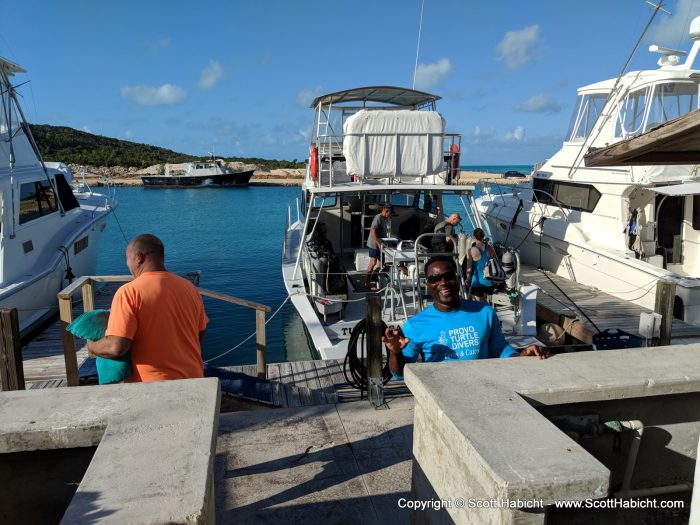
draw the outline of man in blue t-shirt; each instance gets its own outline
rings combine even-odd
[[[425,264],[427,288],[433,299],[433,304],[406,322],[403,328],[387,329],[383,338],[389,352],[389,365],[395,378],[402,378],[404,364],[418,361],[419,354],[423,354],[425,362],[436,362],[448,360],[470,360],[501,357],[536,356],[541,359],[548,357],[548,350],[533,344],[519,352],[507,343],[500,329],[500,324],[494,309],[484,302],[468,301],[461,298],[459,292],[458,277],[454,261],[448,257],[434,257]]]

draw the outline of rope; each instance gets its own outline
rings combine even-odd
[[[117,223],[119,229],[122,235],[124,240],[128,246],[129,242],[124,232],[116,214],[116,209],[112,207],[112,213]]]
[[[352,332],[348,344],[348,350],[344,362],[343,371],[346,381],[351,385],[360,390],[367,390],[367,368],[363,362],[365,359],[364,348],[365,350],[366,319],[362,319],[357,323]],[[390,380],[392,376],[387,359],[382,369],[382,374],[383,384],[385,384]],[[360,341],[362,350],[361,354],[358,358],[357,347],[358,341]],[[382,322],[382,331],[386,330],[386,324]]]
[[[208,365],[212,361],[221,358],[237,349],[249,340],[256,335],[257,331],[254,332],[234,347],[216,356],[210,358],[203,362]],[[264,322],[266,326],[276,315],[292,296],[288,295],[285,299],[270,317]]]

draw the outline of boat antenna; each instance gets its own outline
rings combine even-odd
[[[412,89],[415,89],[416,74],[418,65],[419,53],[421,37],[423,16],[424,0],[421,0],[421,8],[418,34],[416,55],[414,69],[413,78]]]
[[[632,51],[617,77],[616,81],[607,98],[606,104],[614,97],[623,76],[627,68],[637,51],[640,45],[655,17],[659,10],[671,15],[671,13],[663,8],[664,0],[659,0],[659,3],[654,3],[649,0],[645,0],[647,4],[653,7],[653,11],[648,22],[642,32]],[[585,139],[574,161],[569,169],[568,178],[571,179],[575,171],[583,158],[583,154],[586,150],[586,144],[592,144],[602,131],[603,125],[606,119],[610,117],[610,113],[601,113],[598,119],[603,119],[597,128],[597,132],[593,138]]]

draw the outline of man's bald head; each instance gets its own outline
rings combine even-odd
[[[164,246],[161,240],[152,234],[143,234],[134,238],[130,243],[133,250],[137,253],[139,253],[145,256],[154,255],[164,260]]]
[[[129,269],[133,276],[137,277],[142,273],[146,271],[164,271],[164,246],[161,240],[152,234],[143,234],[134,238],[127,247],[126,252],[126,262]]]

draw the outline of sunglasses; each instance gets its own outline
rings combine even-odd
[[[455,271],[448,271],[441,274],[434,274],[426,277],[426,281],[430,284],[437,284],[443,279],[448,282],[456,281],[457,275]]]

